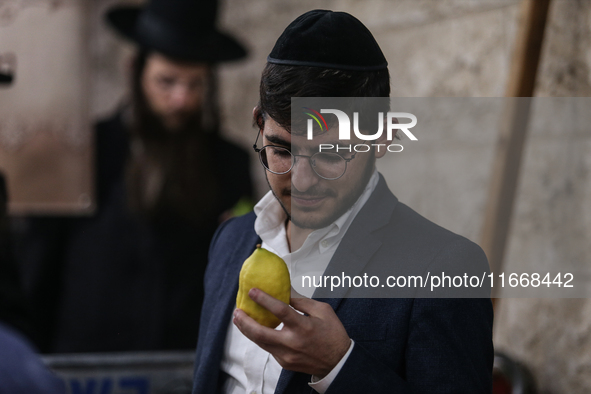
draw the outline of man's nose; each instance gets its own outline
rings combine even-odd
[[[175,109],[182,109],[188,106],[190,99],[190,93],[189,89],[185,86],[181,85],[177,85],[171,90],[170,100],[171,106]]]
[[[305,192],[318,183],[320,179],[311,167],[310,158],[297,156],[294,166],[291,171],[291,181],[293,186],[297,191],[301,192]]]

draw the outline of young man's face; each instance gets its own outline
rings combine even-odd
[[[183,127],[187,121],[198,111],[200,111],[205,96],[207,77],[209,70],[207,64],[193,63],[181,63],[170,59],[158,53],[153,53],[148,56],[141,80],[141,85],[149,107],[162,121],[166,129],[173,132]]]
[[[347,211],[356,201],[363,191],[374,169],[376,154],[372,151],[356,153],[355,157],[348,163],[344,174],[341,178],[334,180],[327,180],[322,178],[315,173],[308,159],[304,157],[297,157],[295,165],[288,174],[279,175],[266,171],[267,178],[269,185],[285,211],[290,217],[292,223],[301,228],[310,229],[318,229],[329,225]],[[262,132],[263,145],[274,145],[284,147],[291,150],[293,154],[310,156],[319,151],[319,144],[349,145],[349,140],[346,144],[337,140],[338,132],[332,131],[316,136],[311,140],[307,140],[306,135],[293,135],[279,125],[272,118],[267,118]],[[352,157],[354,152],[340,150],[340,154],[347,159]],[[351,140],[352,145],[360,141]]]

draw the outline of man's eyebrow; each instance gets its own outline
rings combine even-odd
[[[281,145],[286,146],[291,146],[291,143],[280,137],[276,135],[265,135],[265,138],[270,142],[273,144]]]

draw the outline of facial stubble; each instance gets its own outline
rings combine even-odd
[[[269,181],[269,175],[266,170],[266,180],[274,196],[277,200],[291,222],[299,228],[316,230],[327,226],[334,222],[355,204],[363,192],[374,170],[375,160],[375,151],[367,152],[372,155],[367,162],[360,179],[348,193],[339,201],[335,201],[333,210],[325,217],[318,220],[303,220],[302,218],[294,217],[291,212],[291,207],[287,207],[274,189]],[[335,193],[332,189],[318,190],[316,186],[304,193],[297,193],[298,197],[336,197]],[[282,197],[292,197],[291,187],[288,189],[286,188],[280,191]]]

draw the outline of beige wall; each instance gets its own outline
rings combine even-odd
[[[545,133],[531,134],[527,150],[508,252],[507,265],[518,267],[539,264],[558,268],[575,266],[588,271],[591,264],[591,129],[587,126],[577,130],[562,129],[559,125],[547,129]],[[591,391],[591,301],[587,299],[543,300],[502,300],[496,320],[495,340],[497,347],[524,360],[533,370],[542,393],[587,393]],[[552,4],[536,95],[566,97],[591,95],[591,1],[558,1]],[[576,112],[588,112],[591,104],[588,99],[585,106],[573,109],[573,116],[579,116]]]
[[[88,31],[86,24],[89,14],[88,3],[68,0],[50,2],[7,0],[0,2],[0,54],[11,54],[16,60],[14,83],[9,87],[0,87],[0,168],[7,176],[12,212],[33,211],[88,212],[91,207],[92,184],[89,175],[91,171],[91,142],[88,115],[89,80],[87,62]]]

